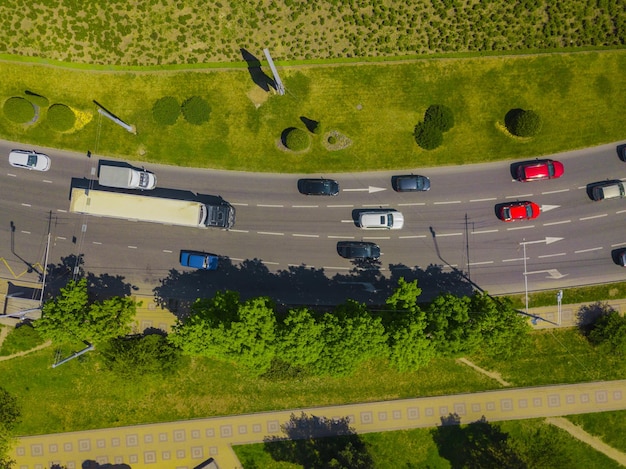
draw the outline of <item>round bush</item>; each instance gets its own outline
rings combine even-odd
[[[505,116],[505,124],[509,132],[514,135],[521,137],[531,137],[536,135],[540,131],[542,124],[541,118],[536,112],[531,110],[513,109]]]
[[[285,130],[281,138],[284,145],[289,149],[293,151],[303,151],[309,148],[310,144],[310,138],[308,133],[301,129],[292,127]]]
[[[67,106],[63,104],[53,104],[48,110],[47,117],[51,127],[55,130],[63,132],[72,129],[75,124],[76,116],[74,112]]]
[[[327,139],[327,142],[332,145],[336,144],[337,143],[337,139],[334,135],[330,135]]]
[[[438,128],[441,132],[445,132],[451,129],[454,125],[454,117],[451,109],[443,105],[432,105],[425,111],[424,122],[429,123]]]
[[[185,119],[191,124],[200,125],[209,120],[211,109],[208,103],[202,98],[198,96],[193,96],[182,103],[182,112]]]
[[[443,141],[443,134],[440,129],[428,122],[420,122],[415,126],[414,133],[415,140],[420,147],[427,150],[431,150],[440,146]]]
[[[5,101],[3,108],[5,116],[10,120],[17,123],[26,123],[32,121],[35,116],[35,109],[32,103],[21,97],[11,97]]]
[[[171,96],[168,96],[158,99],[153,106],[153,116],[156,122],[161,125],[173,125],[180,115],[181,109],[177,99]]]

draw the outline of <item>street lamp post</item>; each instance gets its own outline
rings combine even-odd
[[[561,289],[557,294],[557,322],[560,327],[561,324],[561,306],[562,302],[563,292]]]

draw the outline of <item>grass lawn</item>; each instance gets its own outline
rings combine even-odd
[[[0,346],[0,356],[6,356],[23,351],[29,350],[43,343],[44,339],[39,334],[31,325],[23,325],[16,328],[11,328],[7,336]]]
[[[585,303],[610,301],[612,299],[621,299],[626,298],[626,282],[621,282],[617,283],[613,283],[563,289],[564,294],[563,299],[565,304]],[[555,305],[558,290],[550,290],[529,294],[529,306],[533,307],[550,306]],[[510,295],[509,297],[513,300],[513,304],[515,308],[523,309],[525,305],[525,295]]]
[[[3,81],[0,91],[0,102],[29,90],[45,96],[51,104],[63,103],[84,114],[86,125],[75,132],[63,133],[54,130],[46,120],[46,109],[41,107],[39,120],[31,125],[15,124],[0,113],[0,138],[125,158],[184,166],[258,171],[327,173],[336,172],[462,164],[534,156],[624,139],[626,95],[626,50],[567,54],[423,60],[393,63],[334,66],[282,66],[280,73],[288,91],[285,96],[271,95],[254,84],[247,70],[163,71],[157,73],[71,70],[42,65],[0,62]],[[326,131],[337,130],[353,140],[351,147],[331,152],[323,144],[323,136],[312,135],[311,149],[298,155],[276,147],[282,131],[291,126],[304,128],[301,117],[319,121]],[[180,102],[197,95],[205,99],[211,107],[209,122],[199,125],[188,124],[181,115],[173,126],[157,125],[152,116],[152,106],[160,97],[173,96]],[[443,146],[431,151],[421,150],[411,134],[430,104],[445,104],[453,110],[456,125],[444,135]],[[512,139],[501,127],[506,113],[513,108],[533,109],[543,118],[543,129],[531,140]],[[138,129],[135,136],[97,114],[93,99]]]
[[[562,462],[567,461],[567,467],[572,469],[605,468],[618,468],[622,466],[604,455],[581,443],[562,430],[544,423],[542,419],[531,419],[496,423],[504,433],[508,433],[510,445],[519,448],[527,449],[529,445],[549,447],[550,451],[545,452],[545,458],[538,467],[563,467]],[[440,454],[440,450],[433,437],[434,429],[416,429],[412,430],[365,434],[360,435],[377,469],[418,468],[444,469],[452,467],[450,461]],[[234,446],[234,450],[245,469],[259,468],[272,469],[302,469],[302,465],[284,461],[275,461],[265,449],[265,444]],[[543,430],[541,436],[537,437],[535,433],[539,429]],[[445,454],[446,449],[442,447],[441,451]]]
[[[609,445],[625,453],[626,453],[626,433],[624,430],[624,422],[626,422],[626,410],[622,411],[617,411],[575,415],[566,417],[576,424],[581,426],[587,432],[600,438]]]

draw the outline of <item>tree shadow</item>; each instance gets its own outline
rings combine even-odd
[[[244,48],[240,48],[240,50],[242,57],[246,62],[248,71],[253,82],[262,89],[269,93],[270,87],[275,88],[275,84],[273,79],[262,71],[259,59]]]
[[[440,456],[448,460],[452,469],[471,468],[495,468],[520,469],[528,467],[509,443],[509,435],[501,430],[498,425],[490,424],[484,416],[479,420],[464,426],[460,426],[461,420],[457,414],[450,414],[441,418],[442,425],[431,431],[434,441],[438,448]]]
[[[300,119],[305,126],[309,132],[314,133],[318,127],[319,126],[319,122],[315,120],[311,119],[308,118],[304,116],[300,116]]]
[[[299,417],[292,413],[289,421],[281,426],[284,437],[274,436],[264,438],[264,450],[276,461],[285,461],[301,465],[304,469],[324,469],[334,467],[340,467],[348,469],[365,469],[373,467],[373,461],[368,451],[367,446],[350,426],[350,419],[346,417],[335,419],[329,419],[324,417],[310,416],[302,412]]]
[[[599,301],[591,304],[581,306],[577,313],[577,319],[576,323],[579,330],[586,338],[593,329],[595,324],[600,318],[616,311],[606,302]]]
[[[109,463],[101,464],[96,461],[92,460],[85,460],[81,465],[81,469],[131,469],[130,465],[122,463],[123,464],[113,464]]]

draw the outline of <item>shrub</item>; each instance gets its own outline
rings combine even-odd
[[[440,129],[428,122],[420,122],[415,126],[414,133],[415,140],[420,147],[427,150],[431,150],[440,146],[443,141],[443,134]]]
[[[9,120],[18,123],[26,123],[32,121],[35,116],[35,109],[32,103],[25,99],[20,97],[11,97],[5,101],[3,108],[4,113]]]
[[[521,137],[531,137],[536,135],[540,131],[542,124],[541,118],[535,111],[519,109],[510,110],[505,117],[505,124],[509,132],[514,135]]]
[[[441,132],[445,132],[451,129],[454,125],[454,117],[451,109],[443,105],[432,105],[425,111],[424,122],[432,125],[439,129]]]
[[[182,112],[185,119],[191,124],[200,125],[208,121],[211,109],[208,103],[202,98],[198,96],[193,96],[182,103]]]
[[[181,109],[177,99],[171,96],[168,96],[158,99],[153,106],[153,116],[156,122],[161,125],[173,125],[180,115]]]
[[[310,137],[304,130],[297,128],[292,127],[285,130],[281,138],[284,145],[289,149],[293,151],[303,151],[309,148],[310,142]]]
[[[47,115],[50,126],[55,130],[63,132],[72,129],[75,124],[76,116],[74,112],[67,106],[63,104],[53,104],[48,110]]]
[[[334,135],[330,135],[327,139],[327,142],[331,145],[333,145],[337,143],[337,139]]]

